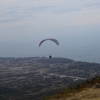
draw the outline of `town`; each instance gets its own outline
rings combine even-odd
[[[0,58],[0,89],[6,88],[6,91],[0,91],[0,96],[1,100],[3,100],[6,96],[6,100],[8,98],[16,98],[13,100],[20,100],[23,98],[33,98],[37,100],[38,99],[43,97],[41,96],[48,96],[55,93],[60,91],[62,89],[67,89],[68,87],[78,83],[78,82],[82,82],[93,77],[95,77],[95,75],[100,75],[100,64],[98,63],[93,63],[77,61],[65,58],[55,58],[37,57],[26,57],[24,58]]]

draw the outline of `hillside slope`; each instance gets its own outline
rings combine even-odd
[[[53,97],[46,100],[100,100],[100,88],[95,89],[91,88],[87,88],[77,93],[69,93],[66,97],[65,95],[60,98],[59,97],[57,98]],[[68,97],[68,95],[69,95],[69,96]]]
[[[73,95],[69,97],[64,99],[59,99],[62,100],[100,100],[100,89],[98,88],[99,89],[87,88],[82,91],[78,93],[73,94],[75,95],[71,94]]]
[[[57,94],[46,99],[43,100],[100,100],[100,78],[99,76],[99,80],[93,79],[92,79],[89,81],[83,82],[81,85],[79,84],[75,86],[68,89],[69,90],[64,90]],[[96,88],[93,87],[95,83],[96,85],[98,83],[98,87],[96,86]]]

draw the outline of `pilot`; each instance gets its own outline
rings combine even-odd
[[[49,57],[50,58],[52,58],[51,54]]]

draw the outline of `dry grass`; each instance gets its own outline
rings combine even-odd
[[[100,85],[100,80],[92,79],[90,80],[85,82],[80,85],[76,85],[75,87],[71,88],[70,88],[67,90],[63,90],[59,93],[55,95],[50,97],[47,99],[44,100],[100,100],[100,88],[92,88],[95,83],[99,83]]]
[[[66,94],[62,95],[57,95],[48,99],[49,100],[100,100],[100,88],[96,89],[91,88],[88,88],[84,89],[84,90],[77,93],[68,93],[65,95]]]

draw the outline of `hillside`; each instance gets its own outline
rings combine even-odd
[[[62,98],[57,98],[47,99],[50,100],[100,100],[100,89],[87,88],[85,89],[80,92],[73,94],[74,93],[70,93],[68,97],[63,97],[62,95]]]
[[[70,89],[61,91],[61,92],[57,94],[46,99],[43,100],[100,100],[100,77],[99,80],[92,78],[92,79],[81,84],[80,85],[78,84],[72,88],[71,86]],[[94,85],[92,84],[98,84],[98,87],[93,87]]]
[[[76,93],[70,97],[65,100],[100,100],[100,89],[87,88],[82,91],[78,93]],[[62,100],[62,99],[61,98],[61,100]]]

